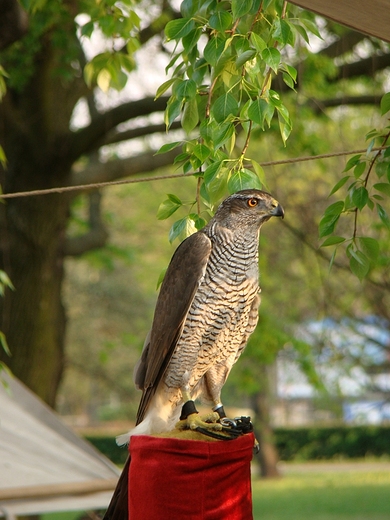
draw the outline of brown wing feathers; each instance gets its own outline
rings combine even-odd
[[[172,356],[181,333],[190,307],[206,267],[211,249],[211,241],[204,233],[199,232],[190,236],[178,247],[173,256],[166,273],[157,302],[150,337],[150,343],[146,346],[147,352],[143,367],[138,369],[145,371],[143,386],[143,391],[137,415],[137,425],[143,420],[145,413]]]

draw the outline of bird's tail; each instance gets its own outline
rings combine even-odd
[[[119,478],[116,488],[112,497],[111,501],[103,518],[103,520],[128,520],[129,516],[128,503],[129,474],[130,464],[131,460],[129,455],[127,459],[121,475]]]

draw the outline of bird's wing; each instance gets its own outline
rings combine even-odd
[[[178,247],[173,256],[166,273],[156,305],[149,343],[145,345],[143,353],[135,375],[135,379],[139,387],[143,389],[143,393],[137,415],[137,424],[142,421],[151,399],[167,367],[183,329],[188,312],[205,271],[212,247],[210,239],[201,231],[190,236]]]

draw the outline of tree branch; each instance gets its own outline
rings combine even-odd
[[[330,58],[335,58],[343,55],[352,50],[356,45],[368,37],[368,36],[353,30],[347,30],[340,38],[333,42],[329,45],[321,50],[318,54],[326,56]]]
[[[311,250],[320,258],[324,260],[329,264],[330,262],[330,258],[325,252],[323,248],[315,246],[307,237],[306,233],[295,227],[284,220],[282,223],[293,235]],[[382,280],[380,281],[375,280],[368,276],[365,279],[365,281],[374,286],[381,289],[388,290],[390,287],[387,282]],[[340,270],[351,271],[348,265],[338,261],[334,260],[332,265]]]
[[[381,95],[364,95],[360,96],[346,96],[328,99],[309,99],[308,104],[316,114],[323,112],[327,108],[335,107],[343,105],[380,105]]]
[[[95,142],[96,149],[102,146],[121,142],[137,138],[146,136],[157,133],[163,133],[166,129],[166,125],[162,123],[160,124],[151,125],[147,126],[143,126],[121,132],[114,130],[108,133],[103,140]],[[181,129],[181,121],[174,121],[170,127],[170,130]]]
[[[376,55],[351,63],[344,64],[338,67],[338,74],[329,80],[329,81],[334,83],[343,79],[349,79],[361,76],[365,76],[374,77],[375,73],[388,67],[390,67],[390,52],[382,55]]]
[[[108,236],[108,232],[105,227],[101,217],[101,194],[97,189],[88,194],[89,200],[89,231],[82,235],[68,238],[65,244],[64,254],[67,256],[72,256],[76,257],[81,255],[86,252],[103,247],[106,243]]]
[[[72,133],[69,149],[69,156],[73,162],[83,155],[93,150],[97,141],[102,139],[111,130],[119,124],[134,118],[142,116],[146,116],[156,112],[161,112],[165,110],[168,97],[161,97],[155,100],[153,97],[147,97],[137,101],[133,101],[122,104],[106,112],[100,114],[93,118],[90,125]]]
[[[28,18],[27,14],[23,9],[17,0],[0,0],[0,7],[1,14],[0,19],[0,50],[3,50],[16,41],[23,37],[26,33],[28,29]]]
[[[86,184],[91,184],[95,183],[113,181],[119,179],[153,171],[154,170],[172,164],[177,154],[176,150],[171,151],[160,155],[155,155],[155,152],[149,152],[125,159],[112,160],[105,163],[95,163],[88,165],[82,172],[74,172],[72,177],[71,184],[75,186]]]

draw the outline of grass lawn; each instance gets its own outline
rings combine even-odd
[[[252,483],[254,518],[256,520],[390,520],[390,464],[383,464],[373,465],[353,462],[349,464],[320,464],[300,465],[289,464],[285,466],[285,475],[279,480],[266,481],[254,479]]]

